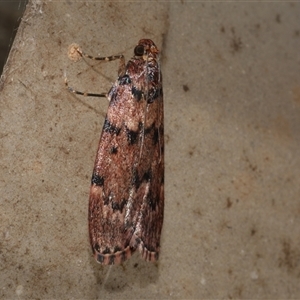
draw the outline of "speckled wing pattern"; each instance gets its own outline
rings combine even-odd
[[[164,203],[164,149],[163,116],[163,100],[162,79],[159,61],[159,51],[151,39],[141,39],[134,50],[134,57],[129,61],[108,93],[109,105],[102,132],[97,153],[91,183],[88,218],[90,241],[96,261],[104,265],[119,264],[129,258],[137,248],[146,261],[157,261],[160,248],[160,238],[163,221]]]

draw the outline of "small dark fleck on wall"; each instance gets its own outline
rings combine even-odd
[[[237,37],[234,35],[231,41],[230,46],[232,50],[233,53],[235,53],[239,52],[242,48],[243,44],[242,43],[241,38]]]
[[[229,196],[226,200],[227,201],[226,208],[228,208],[228,209],[232,206],[232,202]]]
[[[284,268],[289,272],[295,272],[299,273],[300,265],[300,253],[297,247],[292,248],[291,243],[290,241],[286,240],[285,239],[282,243],[282,247],[281,256],[279,259],[279,267]]]
[[[186,92],[190,90],[189,89],[188,85],[185,84],[182,86],[184,91]]]

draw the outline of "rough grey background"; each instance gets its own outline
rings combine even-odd
[[[0,109],[1,117],[0,238],[0,299],[50,298],[55,299],[122,299],[271,298],[299,298],[300,256],[299,230],[300,226],[300,80],[300,42],[299,3],[227,2],[161,2],[31,1],[28,5],[2,79]],[[92,68],[82,61],[75,63],[67,58],[68,46],[76,41],[87,53],[105,55],[123,53],[129,58],[137,41],[145,37],[152,38],[163,51],[162,66],[164,78],[166,147],[166,202],[161,254],[159,264],[146,263],[137,255],[123,265],[109,268],[98,265],[92,257],[87,234],[87,208],[90,178],[107,103],[104,99],[86,98],[72,95],[65,90],[63,79],[66,72],[71,85],[78,89],[93,92],[106,92],[116,76],[117,63],[97,64]]]

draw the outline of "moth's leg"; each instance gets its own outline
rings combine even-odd
[[[125,60],[124,55],[115,55],[104,57],[92,56],[82,51],[79,46],[75,45],[73,45],[73,51],[76,51],[81,57],[85,57],[93,60],[104,61],[113,61],[119,59],[119,63],[118,74],[120,76],[125,74]],[[71,51],[70,49],[69,52]]]
[[[74,89],[68,85],[67,77],[65,77],[65,84],[68,90],[73,93],[76,94],[85,96],[100,97],[106,97],[107,99],[107,93],[91,93],[78,91]]]
[[[92,56],[83,52],[77,44],[72,44],[69,48],[69,58],[74,61],[78,61],[81,57],[85,57],[93,60],[102,61],[113,61],[119,59],[118,75],[121,76],[125,74],[125,59],[123,55],[115,55],[104,57],[98,57]],[[68,90],[71,92],[79,95],[97,97],[107,97],[107,93],[90,93],[78,91],[69,86],[68,83],[67,77],[65,75],[65,84]]]

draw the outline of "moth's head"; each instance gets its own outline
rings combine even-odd
[[[156,58],[159,53],[159,51],[158,49],[152,40],[148,39],[142,39],[137,43],[139,44],[135,47],[134,52],[135,56],[140,57],[141,57],[145,60],[148,60],[152,58]]]

